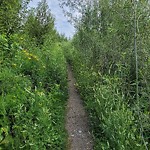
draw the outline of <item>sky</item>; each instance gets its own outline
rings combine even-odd
[[[62,11],[62,8],[60,8],[58,0],[47,0],[47,2],[51,11],[55,18],[55,27],[60,34],[65,34],[65,36],[69,38],[70,36],[70,38],[74,35],[75,31],[75,28],[68,22],[67,17],[65,17]],[[29,7],[36,7],[38,3],[41,0],[32,0],[29,5]]]

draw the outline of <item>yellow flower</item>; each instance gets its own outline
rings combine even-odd
[[[39,61],[38,57],[37,56],[30,53],[29,54],[29,55],[31,58],[36,60]]]

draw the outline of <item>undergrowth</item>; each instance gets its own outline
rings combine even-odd
[[[12,149],[16,150],[21,149],[36,150],[57,149],[65,149],[66,141],[66,136],[64,124],[65,108],[67,91],[66,84],[66,66],[65,59],[62,52],[61,43],[56,41],[50,42],[51,38],[50,35],[45,42],[42,47],[37,47],[33,41],[28,40],[29,38],[24,35],[14,34],[9,39],[4,35],[0,35],[0,66],[1,70],[0,71],[0,150],[8,150]]]
[[[122,85],[122,79],[117,76],[102,75],[101,72],[97,71],[94,67],[89,67],[84,61],[81,57],[82,57],[78,51],[73,48],[69,49],[71,50],[66,51],[66,58],[69,58],[69,62],[72,64],[77,81],[76,85],[79,90],[88,112],[89,112],[91,125],[91,130],[93,134],[94,144],[94,150],[108,150],[112,149],[117,150],[144,150],[145,148],[140,134],[140,130],[139,121],[135,112],[134,111],[135,108],[130,106],[127,102],[127,97],[121,92],[120,88]],[[145,126],[148,125],[146,119],[148,116],[148,113],[144,115],[147,116],[145,119]],[[146,127],[148,130],[148,126]]]

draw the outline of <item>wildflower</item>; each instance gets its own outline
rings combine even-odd
[[[38,60],[37,56],[33,55],[32,56],[33,58],[38,61]]]
[[[38,61],[40,60],[37,58],[38,57],[30,53],[26,54],[31,57],[29,58],[31,58]]]

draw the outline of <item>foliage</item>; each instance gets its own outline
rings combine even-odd
[[[5,55],[0,56],[4,58],[1,63],[0,81],[1,85],[0,90],[0,101],[1,105],[0,114],[1,119],[0,126],[0,147],[3,149],[59,149],[65,148],[65,140],[64,136],[66,136],[64,130],[64,113],[66,100],[66,66],[64,57],[61,48],[58,43],[51,43],[54,45],[52,46],[46,41],[41,51],[38,47],[35,47],[33,42],[33,47],[27,47],[30,49],[25,49],[21,48],[20,41],[18,44],[17,40],[19,40],[19,36],[16,35],[12,38],[13,42],[11,45],[11,49],[8,48],[7,40],[4,35],[1,35],[1,49]],[[8,50],[10,55],[12,54],[11,59],[7,59],[7,50],[5,54],[5,49]]]
[[[0,15],[1,13],[0,18],[0,33],[4,33],[8,36],[18,31],[21,27],[21,22],[23,18],[24,11],[26,8],[26,7],[30,0],[8,0],[10,1],[1,0],[0,3]]]
[[[0,12],[6,12],[4,6],[7,7],[4,3],[8,5],[13,15],[9,16],[10,12],[6,13],[6,20],[4,20],[4,16],[1,16],[2,20],[0,20],[0,39],[0,149],[29,149],[33,150],[38,149],[66,149],[66,138],[67,138],[64,125],[65,119],[65,106],[67,98],[66,62],[62,51],[64,39],[58,34],[54,28],[54,21],[45,1],[42,1],[39,5],[36,11],[37,14],[29,15],[26,22],[26,18],[20,23],[20,17],[25,13],[23,9],[29,1],[9,1],[13,3],[3,1],[0,4]],[[3,25],[4,21],[10,21],[9,27]],[[44,12],[44,16],[39,16]],[[36,25],[36,29],[32,31],[32,30]],[[8,31],[11,28],[13,32]],[[21,30],[18,30],[21,25]]]
[[[150,76],[149,72],[150,68],[150,56],[149,52],[150,44],[150,33],[149,26],[150,24],[149,1],[145,0],[133,1],[127,1],[121,0],[117,1],[107,0],[82,1],[68,0],[69,1],[59,0],[70,9],[67,13],[78,30],[72,41],[68,41],[63,35],[59,35],[54,28],[54,19],[45,0],[41,1],[36,9],[32,9],[27,12],[26,7],[30,0],[13,0],[7,1],[1,0],[0,5],[0,82],[0,149],[58,149],[66,149],[66,136],[64,124],[65,118],[65,105],[67,97],[66,60],[73,65],[74,70],[77,80],[77,86],[85,103],[90,116],[92,130],[95,143],[94,149],[101,149],[108,150],[112,149],[121,150],[143,150],[149,148],[149,99],[150,87],[149,89]],[[75,11],[78,11],[80,17],[73,16]],[[137,49],[138,53],[133,50]]]
[[[54,29],[54,18],[53,18],[49,8],[46,2],[46,0],[42,0],[42,1],[38,3],[38,7],[35,9],[31,9],[28,14],[27,19],[25,26],[25,30],[28,34],[31,37],[29,38],[34,38],[36,42],[37,45],[40,45],[44,43],[44,39],[46,38],[46,34],[50,32],[51,32],[51,35],[53,32],[53,37],[56,33],[56,31]]]
[[[142,139],[139,133],[139,124],[135,114],[134,114],[132,110],[129,106],[125,101],[126,100],[125,95],[120,93],[121,79],[116,76],[112,77],[105,75],[105,76],[98,72],[93,68],[88,67],[82,62],[80,56],[74,54],[73,61],[74,71],[76,74],[77,83],[76,85],[78,88],[85,103],[88,113],[89,111],[91,125],[95,143],[94,149],[115,149],[120,150],[120,149],[124,150],[129,149],[139,149],[143,150],[145,148],[142,143],[141,145]],[[148,114],[147,114],[144,119],[148,119]]]
[[[66,56],[69,61],[73,64],[77,80],[77,85],[86,104],[88,112],[90,112],[92,128],[95,140],[95,149],[141,149],[148,149],[149,133],[149,91],[148,85],[150,80],[148,71],[149,69],[149,28],[149,10],[150,6],[148,1],[125,1],[121,0],[119,1],[99,0],[84,2],[80,5],[80,1],[76,2],[72,0],[63,4],[73,10],[71,13],[76,10],[81,13],[81,18],[78,18],[75,24],[77,28],[77,32],[72,41],[73,49],[67,51]],[[136,69],[135,54],[134,48],[137,47],[138,53],[138,73]],[[139,92],[137,94],[136,85],[138,85]],[[137,72],[138,74],[138,83],[137,80]],[[136,94],[139,97],[136,99]],[[135,39],[137,44],[135,46]],[[134,35],[136,30],[136,36]],[[73,20],[77,18],[73,18]]]

